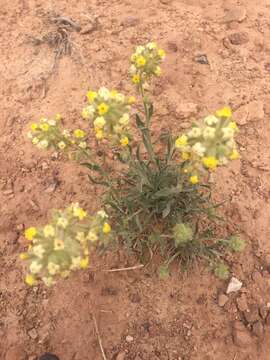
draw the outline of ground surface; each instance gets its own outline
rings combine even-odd
[[[107,359],[153,360],[157,359],[225,360],[270,359],[270,317],[265,319],[270,298],[270,262],[266,255],[270,252],[270,149],[269,145],[270,131],[270,55],[269,0],[238,0],[136,0],[69,0],[0,0],[0,75],[1,132],[0,143],[0,197],[1,201],[0,242],[0,358],[7,360],[35,359],[37,355],[45,351],[55,352],[64,360],[100,360],[101,356],[91,314],[96,317]],[[187,126],[189,116],[202,116],[222,105],[229,104],[235,110],[241,133],[238,139],[242,154],[242,160],[215,174],[217,197],[230,199],[225,208],[231,223],[228,228],[239,230],[249,243],[244,254],[231,258],[231,267],[234,275],[244,283],[241,291],[229,296],[224,307],[220,295],[226,291],[226,283],[216,280],[204,267],[198,266],[188,276],[174,272],[168,280],[159,280],[152,265],[143,270],[115,273],[89,272],[77,274],[49,290],[44,288],[28,289],[23,282],[25,271],[17,256],[24,246],[22,235],[24,226],[46,222],[47,211],[54,206],[60,208],[73,201],[80,201],[90,211],[98,207],[95,197],[96,189],[88,183],[85,175],[78,166],[36,149],[26,140],[27,124],[43,115],[49,116],[59,112],[65,116],[65,126],[72,127],[79,117],[86,90],[104,85],[130,91],[127,79],[128,60],[134,46],[152,39],[157,40],[166,50],[168,54],[164,69],[164,75],[155,88],[157,114],[155,131],[169,127],[177,133]],[[50,76],[54,58],[53,50],[49,45],[40,44],[31,37],[41,38],[56,28],[45,19],[54,14],[69,17],[91,32],[85,33],[73,31],[69,35],[74,44],[73,56],[64,56]],[[95,258],[93,267],[113,268],[134,265],[135,261],[119,253]],[[209,64],[201,64],[206,58],[197,56],[206,54]],[[99,26],[90,27],[96,17]]]

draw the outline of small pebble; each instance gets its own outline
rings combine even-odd
[[[218,298],[218,304],[220,307],[224,307],[226,303],[227,303],[229,299],[228,296],[227,296],[224,294],[220,294]]]
[[[134,339],[132,336],[128,335],[126,337],[126,341],[129,343],[131,343]]]
[[[242,283],[242,282],[237,279],[238,278],[232,277],[228,285],[226,293],[229,294],[232,292],[236,292],[240,290],[243,284]]]

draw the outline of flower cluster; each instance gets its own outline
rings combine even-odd
[[[83,109],[82,114],[83,119],[92,119],[96,137],[99,141],[104,138],[108,138],[116,144],[124,147],[129,144],[129,113],[131,106],[136,100],[133,96],[127,97],[115,90],[109,91],[107,88],[103,87],[96,92],[90,90],[87,94],[89,105]]]
[[[62,130],[60,125],[61,121],[61,115],[57,114],[54,119],[41,118],[39,123],[32,123],[30,126],[30,130],[28,133],[28,138],[31,139],[32,143],[41,149],[51,149],[65,151],[86,151],[88,146],[86,141],[87,137],[85,131],[78,129],[74,130],[73,133],[69,130]]]
[[[135,53],[132,54],[131,59],[132,64],[130,68],[130,73],[132,77],[132,82],[140,86],[141,85],[145,84],[145,82],[153,76],[161,76],[161,70],[160,65],[162,61],[165,57],[165,51],[159,48],[155,42],[151,42],[144,46],[137,46]]]
[[[55,210],[50,223],[41,228],[31,227],[25,230],[25,238],[31,242],[27,252],[20,254],[21,260],[28,260],[30,273],[27,275],[25,280],[28,285],[32,286],[36,284],[39,278],[48,286],[52,285],[55,281],[55,278],[59,276],[64,278],[69,276],[71,270],[83,269],[87,268],[89,264],[89,248],[99,242],[106,243],[110,240],[111,234],[111,227],[108,221],[108,215],[102,210],[97,212],[95,216],[89,216],[86,211],[77,204],[72,204],[63,211]]]
[[[185,161],[184,168],[184,172],[190,174],[190,181],[193,185],[199,182],[199,175],[203,169],[210,171],[214,171],[218,166],[227,164],[229,160],[234,160],[239,158],[239,154],[237,150],[234,138],[238,130],[236,123],[232,119],[232,113],[230,108],[226,107],[217,111],[215,115],[206,116],[202,124],[193,126],[190,131],[176,139],[175,143],[175,147],[181,151],[181,158]]]
[[[173,237],[175,241],[175,246],[177,247],[185,245],[189,242],[192,241],[194,235],[193,230],[188,224],[183,223],[179,223],[178,225],[177,223],[173,229]]]

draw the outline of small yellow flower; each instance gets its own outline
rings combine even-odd
[[[84,131],[80,129],[75,129],[73,133],[76,138],[81,138],[85,137],[86,134],[85,131]]]
[[[36,123],[32,123],[30,126],[31,130],[34,131],[38,129],[38,125]]]
[[[60,239],[55,239],[54,242],[54,250],[63,250],[65,247],[64,241]]]
[[[207,157],[204,157],[202,161],[204,166],[210,170],[215,170],[219,162],[218,161],[215,157],[211,156]]]
[[[43,229],[44,235],[47,238],[51,236],[54,236],[55,235],[55,231],[53,226],[51,225],[46,225],[46,227],[45,225]]]
[[[97,117],[94,121],[94,127],[97,129],[101,129],[105,126],[106,122],[103,116],[101,116]]]
[[[36,137],[35,136],[32,140],[32,144],[35,145],[37,145],[39,143],[39,139]]]
[[[49,125],[46,123],[44,123],[40,125],[41,130],[45,132],[47,132],[49,129]]]
[[[141,80],[141,78],[139,74],[134,74],[132,78],[132,82],[135,84],[139,84]]]
[[[232,116],[232,112],[230,107],[225,107],[221,109],[217,111],[216,110],[216,114],[219,118],[220,117],[230,118]]]
[[[67,219],[63,217],[59,217],[57,221],[57,225],[63,228],[66,228],[68,225],[68,221]]]
[[[162,72],[161,68],[158,66],[157,66],[154,72],[156,76],[160,76]]]
[[[93,91],[88,91],[87,94],[87,96],[89,103],[93,103],[97,96],[97,93]]]
[[[120,142],[122,147],[126,147],[129,143],[129,140],[127,136],[126,136],[122,138],[121,137]]]
[[[128,104],[130,104],[130,105],[135,103],[136,102],[136,98],[134,96],[130,96],[128,99]]]
[[[89,259],[87,258],[83,258],[85,259],[81,259],[80,262],[80,268],[84,269],[88,268],[89,264]]]
[[[98,107],[98,109],[99,115],[103,115],[107,113],[109,110],[109,106],[105,103],[101,103]]]
[[[238,130],[239,130],[237,125],[236,122],[230,122],[228,126],[230,128],[237,131]]]
[[[163,49],[159,49],[158,52],[159,57],[162,59],[164,59],[166,55],[165,51]]]
[[[76,205],[73,209],[73,213],[75,217],[77,217],[81,220],[85,218],[87,216],[87,212],[81,208],[77,206]]]
[[[156,42],[149,42],[146,46],[147,48],[151,50],[157,48],[157,46]]]
[[[62,119],[62,115],[59,113],[58,112],[55,116],[55,120],[60,121]]]
[[[196,175],[192,175],[189,179],[192,185],[193,184],[194,185],[198,183],[199,181],[198,176]]]
[[[96,137],[96,139],[101,140],[103,137],[103,131],[101,130],[97,130],[95,135]]]
[[[142,56],[138,56],[136,60],[136,63],[137,67],[143,67],[146,63],[146,59]]]
[[[63,141],[62,141],[57,144],[58,148],[62,150],[66,147],[66,143]]]
[[[87,236],[87,239],[92,242],[94,242],[98,240],[98,238],[96,234],[93,230],[90,230]]]
[[[35,274],[39,273],[42,268],[42,264],[38,263],[37,261],[33,261],[30,266],[29,268],[31,273],[34,274]]]
[[[48,269],[48,271],[50,275],[54,275],[59,271],[60,267],[59,265],[52,262],[49,262],[47,267]]]
[[[119,123],[124,126],[128,125],[129,121],[129,115],[130,114],[127,113],[123,114],[123,116],[119,119]]]
[[[190,158],[190,154],[188,152],[184,152],[181,154],[181,158],[185,161],[189,159]]]
[[[45,250],[43,246],[41,245],[35,245],[37,246],[32,247],[32,253],[39,258],[42,259],[45,252]]]
[[[103,233],[106,234],[110,233],[111,231],[111,227],[109,223],[105,222],[103,226]]]
[[[84,232],[80,232],[82,231],[78,232],[77,231],[76,238],[79,242],[84,243],[85,241],[85,236]]]
[[[83,119],[87,120],[91,117],[89,112],[87,108],[84,108],[82,111],[81,115]]]
[[[80,142],[78,145],[80,148],[85,149],[87,148],[87,143],[85,142]]]
[[[188,137],[185,135],[184,135],[180,136],[180,137],[176,139],[175,143],[175,147],[178,148],[180,148],[187,145]]]
[[[29,227],[29,228],[25,230],[25,237],[26,239],[31,241],[35,237],[37,233],[37,229],[34,227]]]
[[[29,274],[27,275],[26,276],[25,281],[27,285],[32,286],[34,286],[36,283],[36,279],[33,275]]]
[[[118,91],[116,90],[111,90],[110,95],[112,99],[115,99],[117,97],[118,93]]]
[[[238,151],[235,149],[234,149],[230,155],[229,157],[231,160],[235,160],[239,159],[240,156]]]
[[[19,253],[19,258],[22,260],[27,260],[29,257],[28,253],[21,253],[20,255]]]

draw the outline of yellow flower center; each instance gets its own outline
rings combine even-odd
[[[103,115],[107,113],[109,109],[109,106],[105,103],[101,103],[98,107],[98,109],[99,115]]]

